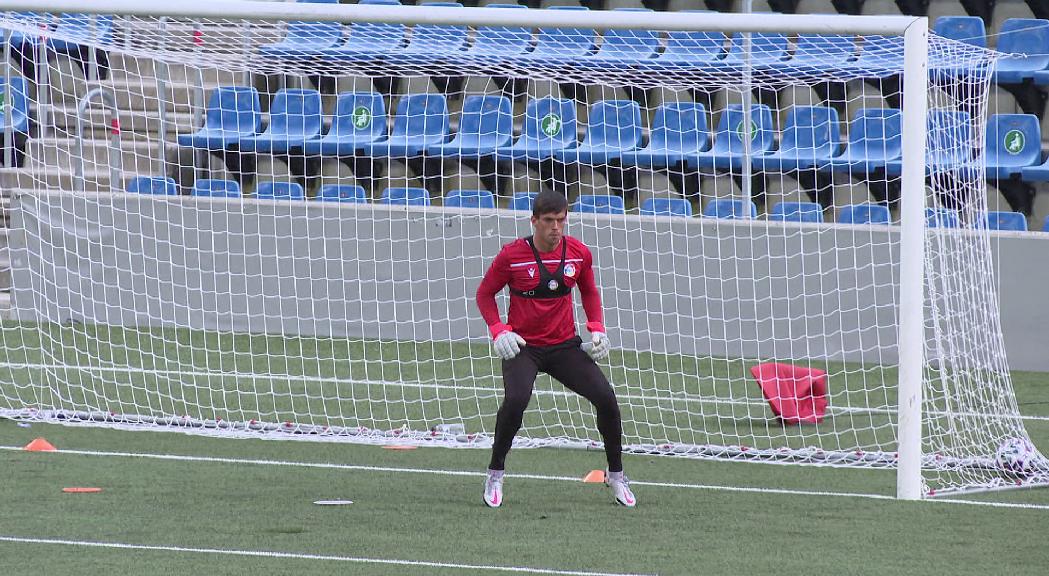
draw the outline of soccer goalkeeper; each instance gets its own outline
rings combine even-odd
[[[497,415],[494,443],[483,495],[484,502],[492,508],[502,505],[504,463],[531,397],[535,379],[539,371],[545,372],[592,403],[596,409],[598,429],[603,439],[608,466],[606,482],[614,491],[616,502],[628,507],[635,507],[636,501],[622,467],[622,426],[619,407],[613,390],[596,361],[608,356],[610,344],[604,328],[600,297],[593,274],[591,252],[582,242],[564,234],[568,211],[567,198],[552,192],[542,192],[535,199],[531,220],[535,235],[506,244],[493,261],[477,291],[477,305],[492,335],[496,352],[502,359],[504,398]],[[585,352],[576,333],[571,292],[574,285],[579,287],[592,344]],[[511,293],[507,324],[501,321],[495,295],[508,285]]]

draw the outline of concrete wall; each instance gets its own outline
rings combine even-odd
[[[305,203],[91,194],[82,196],[41,192],[17,196],[12,238],[14,317],[25,320],[76,321],[128,325],[176,325],[199,329],[417,340],[486,340],[487,331],[473,304],[473,294],[487,265],[503,243],[530,232],[527,214]],[[808,357],[893,363],[896,357],[897,228],[573,215],[569,232],[593,246],[608,324],[614,341],[625,348],[719,356],[786,359]],[[1044,286],[1049,285],[1049,235],[998,235],[1002,284],[1001,316],[1011,368],[1049,370]]]

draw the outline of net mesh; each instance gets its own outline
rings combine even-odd
[[[500,368],[472,295],[498,247],[529,232],[529,195],[546,189],[564,193],[572,203],[569,232],[591,246],[614,351],[604,367],[622,405],[626,450],[670,455],[893,468],[896,461],[902,38],[649,31],[187,19],[6,13],[0,24],[10,38],[3,181],[10,194],[11,308],[3,329],[0,408],[9,417],[252,436],[487,447],[501,396]],[[1045,483],[1048,468],[1037,451],[1002,451],[1027,438],[1014,398],[1000,329],[983,174],[988,134],[987,94],[995,53],[933,36],[929,40],[926,303],[926,359],[923,453],[926,493]],[[542,375],[516,446],[597,446],[599,438],[589,404]],[[1015,148],[1015,133],[993,134]]]

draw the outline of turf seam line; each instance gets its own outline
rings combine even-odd
[[[270,558],[314,560],[345,562],[364,564],[378,564],[434,568],[467,569],[471,570],[555,575],[560,576],[641,576],[634,574],[550,569],[525,567],[486,565],[376,558],[328,555],[277,551],[204,548],[195,548],[178,546],[127,544],[128,543],[86,541],[12,536],[0,535],[0,541],[18,543],[45,544],[102,548],[208,554]]]
[[[411,473],[456,476],[484,477],[485,471],[441,470],[418,468],[355,465],[348,464],[305,462],[165,454],[60,449],[54,452],[44,452],[40,454],[66,454],[88,456],[123,457],[162,460],[291,467],[379,472]],[[632,480],[631,486],[707,490],[746,493],[826,497],[844,497],[896,501],[894,496],[880,494],[803,490],[715,485]],[[1039,510],[1049,510],[1049,505],[978,501],[961,499],[941,498],[923,500],[923,502],[976,505],[982,506]],[[508,473],[506,477],[547,481],[563,481],[579,483],[580,479],[575,477],[520,473]],[[0,450],[23,451],[21,446],[0,446]]]

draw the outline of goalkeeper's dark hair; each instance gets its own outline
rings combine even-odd
[[[545,214],[565,212],[568,208],[568,204],[566,196],[552,191],[544,191],[537,194],[533,204],[532,216],[538,217]]]

